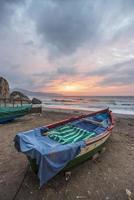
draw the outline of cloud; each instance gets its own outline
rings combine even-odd
[[[27,46],[33,46],[34,44],[35,43],[31,40],[24,42],[23,44]]]
[[[49,71],[45,71],[41,73],[36,73],[32,74],[32,78],[33,76],[35,80],[39,80],[35,82],[37,83],[38,81],[37,87],[41,87],[42,85],[46,86],[50,84],[51,84],[52,81],[61,80],[64,82],[66,82],[69,78],[73,78],[75,74],[76,75],[79,74],[79,73],[76,68],[70,66],[68,67],[64,66],[62,67],[58,67],[54,69],[56,70]]]
[[[94,70],[88,73],[88,75],[95,76],[95,75],[100,76],[104,76],[110,74],[116,73],[120,71],[121,71],[125,70],[123,69],[128,70],[128,66],[130,69],[131,67],[133,71],[134,67],[133,69],[134,61],[134,59],[132,59],[118,63],[112,64],[114,65],[103,66],[99,69]]]
[[[97,83],[98,85],[105,86],[114,86],[123,85],[134,84],[134,59],[131,59],[126,61],[114,64],[110,66],[106,66],[101,68],[102,69],[95,70],[88,73],[89,76],[95,76],[102,77],[102,80]]]
[[[29,88],[27,87],[32,88],[36,87],[35,86],[35,83],[33,77],[28,74],[24,73],[22,70],[22,66],[18,65],[20,64],[9,65],[5,63],[5,65],[3,62],[3,66],[0,66],[0,76],[1,76],[5,77],[8,81],[9,82],[10,88],[16,87]]]
[[[74,52],[78,48],[82,46],[86,41],[90,41],[92,44],[92,41],[96,33],[96,30],[99,23],[99,18],[95,16],[95,5],[91,3],[89,2],[91,1],[83,1],[79,0],[76,4],[76,1],[50,1],[44,1],[44,2],[39,0],[37,3],[37,1],[33,1],[33,3],[30,8],[29,11],[31,13],[31,17],[35,23],[37,31],[38,34],[42,36],[43,45],[45,46],[47,45],[50,51],[50,52],[57,51],[64,54],[70,54]]]
[[[129,73],[131,74],[125,74],[121,73],[123,74],[117,74],[113,76],[109,76],[103,79],[99,84],[99,85],[104,86],[126,86],[132,84],[134,84],[133,74]],[[132,73],[134,73],[133,71],[134,71],[133,69]]]
[[[10,22],[11,22],[12,18],[16,11],[16,6],[19,6],[25,2],[25,0],[21,1],[15,0],[0,0],[0,26],[9,26]]]
[[[133,37],[134,33],[134,0],[93,0],[66,0],[68,1],[60,0],[37,0],[20,1],[16,0],[0,0],[0,26],[1,30],[0,35],[0,73],[8,79],[11,83],[14,86],[32,89],[39,89],[45,87],[47,90],[48,85],[57,84],[61,84],[64,82],[72,83],[71,81],[76,82],[85,81],[85,85],[99,86],[103,88],[113,85],[118,89],[123,85],[133,85],[134,62],[132,58],[134,58],[134,41]],[[8,63],[4,63],[4,60],[8,60]]]
[[[42,41],[42,46],[47,47],[52,55],[58,52],[62,54],[68,55],[74,53],[76,50],[85,46],[92,49],[101,44],[118,39],[124,36],[125,34],[134,33],[134,29],[132,27],[134,24],[134,13],[133,15],[134,2],[131,0],[126,1],[124,0],[112,1],[99,0],[95,1],[87,0],[77,0],[77,2],[74,0],[69,1],[51,0],[41,1],[43,0],[35,1],[33,0],[30,7],[28,11],[32,20],[34,21],[37,32],[41,37]]]
[[[78,73],[77,68],[69,66],[68,67],[64,66],[59,67],[57,68],[57,72],[55,72],[59,75],[64,75],[68,76],[77,75]]]

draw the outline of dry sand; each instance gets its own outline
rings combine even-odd
[[[26,116],[6,125],[0,125],[0,200],[12,200],[22,181],[25,173],[27,174],[22,185],[15,199],[18,200],[73,200],[77,199],[100,200],[127,200],[128,198],[125,191],[127,187],[130,191],[134,192],[134,119],[124,116],[120,116],[116,117],[116,124],[112,134],[108,141],[106,145],[106,151],[101,154],[99,158],[96,162],[89,160],[71,170],[71,178],[67,181],[65,180],[65,176],[61,173],[51,180],[41,189],[39,189],[39,183],[36,175],[32,172],[30,168],[27,170],[28,162],[26,158],[23,154],[19,153],[15,150],[13,140],[17,132],[22,131],[28,130],[36,127],[45,125],[68,117],[73,115],[68,113],[47,111],[40,116],[39,114],[31,115]]]

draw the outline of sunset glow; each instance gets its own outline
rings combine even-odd
[[[0,8],[1,15],[0,20],[1,31],[0,38],[0,75],[6,78],[10,83],[11,88],[19,88],[33,91],[57,93],[68,95],[134,95],[134,80],[133,76],[134,72],[134,11],[134,5],[133,1],[126,1],[122,0],[112,1],[89,1],[65,1],[61,2],[56,0],[37,1],[33,0],[28,0],[23,3],[16,1],[2,1]]]
[[[78,85],[63,85],[65,86],[61,86],[59,89],[60,91],[65,92],[76,92],[81,90],[81,87]]]

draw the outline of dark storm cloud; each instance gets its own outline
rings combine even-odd
[[[120,37],[131,29],[132,31],[132,24],[134,24],[134,21],[131,21],[129,17],[133,14],[134,5],[134,1],[130,0],[127,1],[123,0],[113,1],[109,0],[98,0],[94,1],[90,0],[70,0],[66,1],[56,0],[48,0],[44,1],[40,0],[36,1],[33,0],[29,9],[29,13],[35,24],[38,33],[42,38],[43,43],[44,47],[48,47],[51,53],[55,53],[57,51],[64,54],[70,54],[76,51],[80,47],[86,44],[89,45],[89,48],[94,48],[94,46],[98,45],[102,42],[106,42],[108,40],[112,40],[116,38]]]
[[[86,41],[90,40],[91,41],[96,33],[97,26],[99,22],[99,19],[94,17],[95,13],[95,11],[94,4],[92,4],[88,1],[77,1],[77,4],[75,0],[69,1],[53,1],[49,0],[51,1],[33,1],[32,7],[30,9],[31,16],[34,21],[36,25],[37,31],[42,37],[45,46],[47,41],[49,48],[55,48],[55,50],[59,51],[62,53],[69,54],[73,52],[79,47]]]
[[[24,3],[25,1],[26,0],[19,1],[21,0],[0,0],[0,26],[3,25],[1,26],[5,25],[4,26],[9,24],[11,20],[11,18],[14,14],[15,12],[16,6],[20,6],[19,5]]]

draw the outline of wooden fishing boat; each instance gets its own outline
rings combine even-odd
[[[59,150],[60,154],[56,154],[56,148],[50,148],[49,152],[51,160],[49,164],[54,162],[57,156],[63,160],[64,154],[61,155],[62,147],[67,156],[66,152],[64,148],[69,145],[73,145],[69,148],[73,148],[73,146],[82,141],[86,144],[82,147],[81,146],[79,153],[68,161],[61,170],[67,170],[85,161],[95,154],[100,151],[109,137],[111,133],[114,126],[114,123],[111,111],[109,109],[105,109],[100,111],[71,118],[55,123],[49,125],[44,127],[39,128],[36,132],[36,137],[40,132],[42,137],[40,137],[36,148],[36,142],[35,143],[36,138],[32,136],[33,140],[29,136],[35,133],[33,131],[26,133],[19,134],[15,141],[15,145],[18,150],[26,154],[31,165],[31,167],[36,174],[37,172],[39,179],[40,177],[39,166],[42,161],[38,161],[41,156],[41,151],[45,148],[45,144],[41,147],[43,140],[47,137],[49,140],[57,142],[61,145]],[[45,169],[45,164],[41,166],[45,170],[49,168],[47,164],[47,168]],[[23,142],[22,148],[20,143],[21,139]],[[23,149],[24,144],[26,144],[26,148]],[[34,155],[38,152],[39,156]],[[59,164],[54,168],[53,172]],[[44,151],[42,154],[45,154],[45,149]],[[37,151],[37,148],[41,148]],[[47,160],[48,158],[48,152],[47,155]],[[69,156],[71,155],[69,151]],[[45,173],[47,174],[47,170]],[[56,162],[57,165],[57,159]],[[29,147],[30,144],[30,149]]]
[[[2,124],[13,120],[19,117],[21,117],[27,114],[31,109],[31,105],[22,105],[24,106],[12,107],[0,107],[0,124]]]

